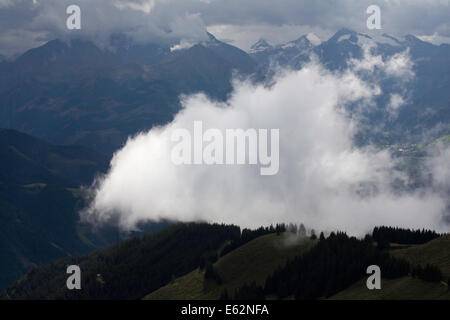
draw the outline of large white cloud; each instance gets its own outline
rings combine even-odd
[[[363,82],[354,72],[330,73],[314,62],[299,71],[286,71],[280,74],[272,87],[266,87],[246,82],[235,82],[234,92],[226,103],[215,102],[200,94],[183,98],[183,109],[170,124],[130,138],[126,145],[114,155],[109,172],[97,181],[92,190],[94,197],[89,208],[82,212],[83,219],[99,222],[117,218],[124,229],[132,228],[140,221],[167,219],[183,221],[201,220],[231,223],[252,227],[281,222],[301,222],[321,230],[341,229],[360,235],[376,225],[394,225],[419,228],[425,227],[440,230],[446,227],[441,222],[445,207],[445,201],[440,194],[424,189],[407,192],[395,191],[392,186],[393,180],[409,180],[404,174],[394,169],[396,161],[388,152],[370,148],[358,149],[352,141],[358,126],[357,117],[351,118],[344,109],[347,104],[356,102],[371,107],[373,97],[381,93],[377,85]],[[261,176],[258,167],[253,165],[174,165],[171,160],[171,134],[178,128],[192,129],[195,120],[203,121],[204,128],[280,129],[280,167],[277,175]],[[389,62],[378,63],[388,74],[391,66]]]

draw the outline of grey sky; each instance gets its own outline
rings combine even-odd
[[[26,0],[0,0],[0,53],[13,54],[38,45],[47,40],[75,35],[89,37],[100,42],[105,41],[111,32],[127,32],[139,41],[176,41],[180,39],[199,40],[205,37],[204,28],[216,33],[220,39],[228,40],[245,49],[263,35],[273,42],[281,42],[299,37],[303,33],[314,32],[324,39],[340,28],[345,27],[366,33],[366,8],[372,4],[380,5],[383,31],[395,35],[415,34],[421,36],[433,36],[435,40],[450,36],[450,0],[385,0],[381,1],[367,0],[280,0],[276,1],[260,0]],[[82,10],[82,30],[69,32],[65,27],[66,16],[65,9],[69,4],[78,4]]]

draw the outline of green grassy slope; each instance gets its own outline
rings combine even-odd
[[[397,279],[381,279],[381,290],[368,290],[366,286],[366,279],[361,280],[349,288],[340,292],[331,298],[333,300],[433,300],[450,299],[450,292],[447,286],[443,283],[433,283],[422,281],[422,280],[410,277],[404,277]]]
[[[450,235],[446,235],[433,240],[429,242],[422,245],[418,245],[409,247],[404,249],[393,250],[391,253],[396,257],[401,258],[408,260],[411,264],[416,265],[420,265],[424,266],[427,264],[432,264],[438,266],[444,274],[444,278],[450,278]]]
[[[382,280],[382,290],[368,290],[365,283],[365,279],[358,282],[349,288],[332,297],[332,299],[348,299],[352,300],[367,299],[402,299],[406,300],[429,299],[433,300],[438,299],[450,299],[450,292],[448,287],[444,282],[438,283],[432,283],[410,277],[402,277],[404,278],[390,280],[386,278]],[[450,235],[446,235],[421,245],[414,245],[403,248],[393,245],[397,248],[389,253],[396,257],[405,259],[410,262],[412,266],[419,265],[433,264],[439,267],[443,273],[445,279],[450,278]]]
[[[175,300],[208,299],[218,299],[225,287],[231,295],[236,289],[246,283],[250,283],[254,281],[258,284],[263,285],[267,276],[273,272],[278,266],[285,264],[288,259],[304,252],[313,246],[314,242],[308,239],[304,239],[300,240],[287,233],[284,233],[279,236],[275,234],[271,234],[259,237],[236,249],[219,259],[213,266],[222,279],[222,286],[210,281],[204,281],[204,272],[197,269],[181,277],[174,280],[169,284],[149,294],[144,298],[149,300],[168,299]]]

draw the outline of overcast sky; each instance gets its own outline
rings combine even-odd
[[[205,37],[205,27],[220,39],[228,41],[246,50],[252,43],[263,37],[274,43],[295,39],[304,33],[313,32],[325,39],[340,28],[345,27],[370,34],[366,27],[366,10],[369,5],[376,4],[381,8],[382,31],[394,35],[413,34],[419,36],[427,36],[431,39],[441,41],[450,36],[450,0],[386,0],[382,1],[366,0],[280,0],[276,1],[262,0],[69,0],[0,0],[0,52],[4,54],[14,54],[43,43],[48,40],[67,36],[80,35],[93,38],[100,42],[105,41],[111,32],[126,32],[139,41],[173,41],[177,39],[200,40]],[[80,5],[82,12],[82,30],[69,32],[66,28],[66,7],[71,4]]]

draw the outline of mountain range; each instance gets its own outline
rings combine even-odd
[[[195,45],[185,50],[171,51],[171,47],[153,44],[145,45],[129,45],[119,37],[112,38],[113,49],[102,50],[89,41],[73,40],[68,43],[58,40],[51,41],[42,46],[28,51],[14,61],[0,63],[0,127],[15,129],[38,137],[57,144],[75,144],[87,146],[108,154],[112,153],[126,140],[127,136],[169,121],[180,108],[179,95],[193,93],[201,91],[217,99],[224,99],[231,90],[230,78],[234,69],[246,75],[254,70],[256,64],[245,52],[217,40],[211,34],[209,42]]]
[[[209,33],[209,41],[196,44],[186,49],[175,50],[171,47],[157,44],[135,45],[119,35],[111,37],[111,49],[102,49],[91,42],[77,39],[67,42],[53,40],[40,47],[28,51],[14,60],[0,62],[0,127],[18,130],[57,144],[77,144],[93,148],[109,155],[122,145],[128,136],[156,125],[170,121],[180,108],[179,98],[181,94],[204,92],[215,99],[225,100],[232,89],[230,79],[233,73],[246,77],[257,74],[252,78],[259,81],[267,77],[274,65],[298,69],[309,61],[311,54],[316,55],[325,66],[332,70],[345,68],[350,57],[361,58],[364,44],[371,43],[375,46],[374,53],[387,57],[400,52],[408,51],[414,64],[413,69],[415,76],[405,89],[413,95],[393,120],[385,111],[392,83],[386,82],[382,87],[385,93],[380,99],[379,108],[371,113],[367,122],[366,139],[393,143],[410,139],[416,139],[429,129],[435,129],[435,136],[449,133],[450,76],[450,44],[435,46],[410,35],[397,39],[386,34],[375,38],[346,29],[342,29],[329,39],[319,44],[311,34],[302,36],[296,40],[280,45],[272,46],[262,39],[254,45],[248,53],[218,40]],[[371,130],[375,126],[383,128],[376,134]]]
[[[276,67],[299,69],[310,61],[311,56],[317,57],[322,64],[331,70],[344,70],[347,66],[350,58],[362,59],[365,45],[373,46],[372,55],[380,55],[385,59],[399,53],[407,52],[413,64],[412,69],[414,76],[412,80],[405,83],[402,89],[409,95],[404,104],[399,110],[397,116],[393,117],[387,112],[388,98],[397,84],[391,80],[381,81],[381,87],[383,93],[377,100],[377,106],[366,115],[365,127],[360,134],[364,143],[388,144],[420,142],[428,134],[433,131],[432,135],[427,138],[432,139],[447,134],[450,129],[450,54],[450,44],[442,44],[438,46],[421,40],[413,35],[407,35],[401,39],[385,34],[378,36],[373,36],[346,29],[341,29],[328,40],[314,45],[310,40],[315,38],[311,35],[304,35],[296,40],[283,44],[273,46],[263,39],[254,44],[250,51],[250,55],[258,64],[259,72],[265,75],[270,74],[270,70]]]
[[[267,76],[274,65],[298,69],[307,62],[312,54],[316,55],[325,66],[332,70],[345,68],[350,57],[358,58],[362,56],[364,43],[371,43],[376,46],[375,53],[387,57],[399,52],[408,51],[414,64],[415,77],[406,89],[413,95],[394,120],[384,115],[383,110],[374,110],[368,121],[369,127],[383,125],[382,133],[374,134],[369,128],[365,134],[371,140],[394,142],[405,140],[405,136],[417,138],[430,128],[436,128],[436,135],[448,133],[450,117],[449,107],[450,95],[450,45],[444,44],[436,46],[409,35],[399,40],[386,34],[375,38],[343,28],[328,40],[318,44],[312,35],[304,35],[296,40],[281,45],[273,46],[262,40],[253,45],[249,54],[237,48],[217,40],[210,33],[210,40],[185,49],[173,50],[168,46],[155,44],[135,45],[118,35],[111,38],[111,49],[101,49],[91,42],[77,39],[67,42],[53,40],[40,47],[27,51],[13,61],[0,62],[0,127],[19,130],[57,144],[79,144],[110,154],[123,144],[128,136],[142,130],[148,130],[154,125],[169,122],[180,108],[179,99],[180,94],[203,92],[216,99],[225,100],[232,89],[230,79],[234,71],[244,76],[256,73],[259,80]],[[386,82],[384,97],[388,96],[390,84]],[[388,104],[382,97],[380,105]]]

